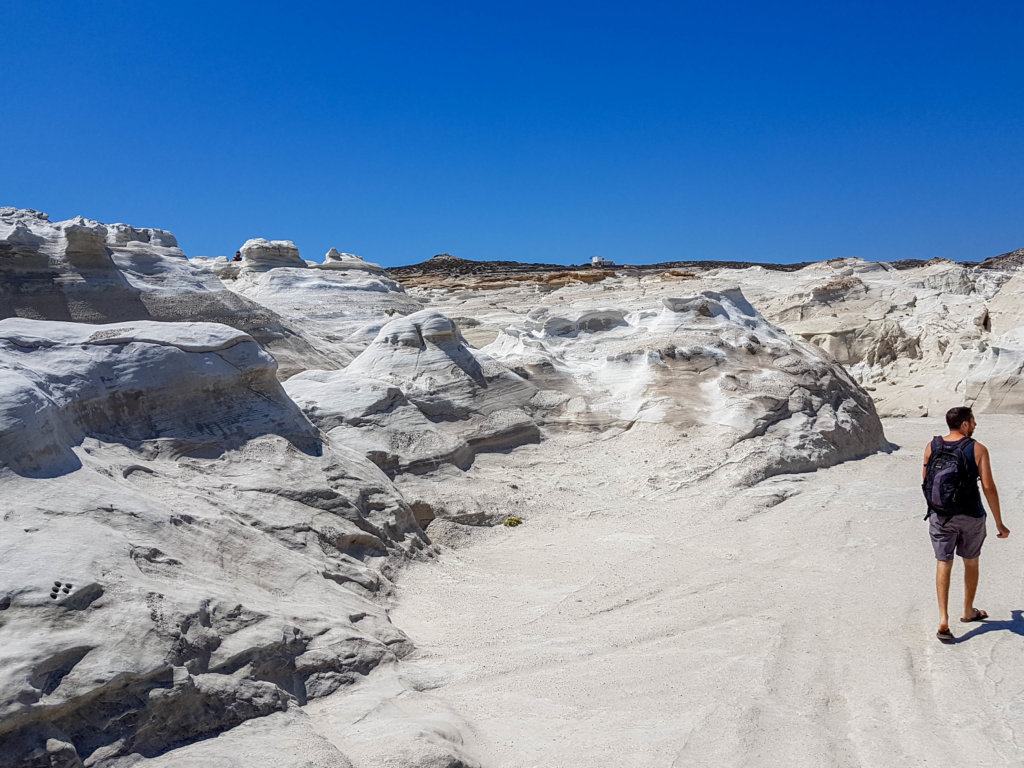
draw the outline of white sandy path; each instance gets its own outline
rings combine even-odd
[[[887,420],[886,433],[902,450],[771,483],[798,495],[758,513],[752,493],[724,497],[704,490],[692,497],[637,490],[646,459],[665,485],[672,459],[655,443],[611,441],[556,459],[550,446],[477,460],[477,481],[517,482],[511,490],[543,502],[522,527],[482,530],[436,561],[406,570],[392,618],[420,647],[415,664],[448,683],[434,692],[473,724],[467,747],[486,766],[599,766],[782,765],[1019,765],[1024,758],[1024,618],[1024,592],[1021,576],[1023,417],[984,416],[977,437],[992,448],[1008,525],[1018,533],[1005,542],[990,536],[982,560],[982,582],[977,603],[994,617],[985,625],[953,625],[963,642],[945,647],[935,640],[934,568],[917,481],[923,444],[941,430],[938,419]],[[951,603],[958,616],[962,589],[958,564]]]

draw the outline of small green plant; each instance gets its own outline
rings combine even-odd
[[[507,527],[515,527],[521,525],[523,521],[520,517],[513,516],[509,516],[504,521],[503,525]]]

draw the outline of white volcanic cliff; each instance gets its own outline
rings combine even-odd
[[[0,207],[0,317],[99,323],[143,320],[220,322],[250,334],[276,357],[282,377],[311,366],[330,368],[337,365],[330,356],[316,350],[301,331],[288,326],[273,310],[231,292],[213,273],[188,261],[171,234],[162,230],[138,229],[121,224],[107,225],[80,217],[64,222],[50,222],[44,213]]]
[[[480,451],[504,451],[541,439],[538,426],[525,409],[536,390],[534,386],[483,353],[467,346],[454,323],[439,313],[425,310],[387,322],[367,349],[341,372],[308,371],[287,382],[286,390],[314,422],[335,439],[364,453],[389,473],[424,473],[448,462],[465,470]]]
[[[716,446],[702,459],[695,457],[688,468],[694,479],[725,472],[745,485],[782,472],[807,471],[887,448],[871,399],[837,364],[812,346],[798,343],[765,321],[737,290],[724,293],[704,292],[694,296],[662,299],[661,306],[629,310],[608,308],[556,314],[543,308],[532,311],[523,326],[506,329],[484,351],[526,376],[540,389],[534,405],[545,420],[560,425],[598,427],[666,424],[691,444]]]
[[[286,396],[275,376],[275,362],[250,337],[223,325],[148,322],[96,325],[9,319],[0,322],[0,473],[5,500],[0,547],[0,744],[0,766],[111,765],[125,755],[154,756],[179,743],[212,734],[252,718],[284,711],[336,690],[411,647],[372,597],[387,587],[392,561],[427,551],[427,543],[408,506],[384,474],[362,457],[325,439]]]

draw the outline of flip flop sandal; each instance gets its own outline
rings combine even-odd
[[[939,630],[936,634],[937,639],[942,642],[947,644],[956,642],[956,639],[949,629],[945,630]]]
[[[960,621],[965,623],[970,622],[982,621],[989,618],[987,612],[981,609],[975,609],[974,615],[970,618],[961,618]]]

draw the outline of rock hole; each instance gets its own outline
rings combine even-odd
[[[436,516],[432,508],[428,503],[421,501],[416,501],[409,505],[417,523],[422,529],[426,530],[429,524],[434,520]]]

